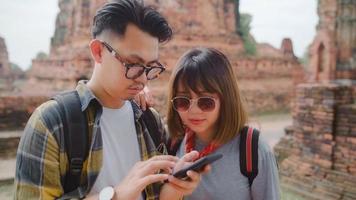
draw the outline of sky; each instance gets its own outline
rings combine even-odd
[[[54,33],[56,15],[59,11],[57,0],[0,0],[0,36],[4,38],[6,43],[10,61],[17,64],[23,69],[28,69],[31,64],[31,60],[41,51],[48,53],[50,45],[50,39]],[[280,47],[282,39],[288,37],[292,39],[295,53],[298,57],[303,55],[307,47],[312,41],[315,35],[315,29],[318,19],[316,11],[317,9],[317,0],[297,0],[293,1],[283,0],[240,0],[240,13],[250,13],[253,17],[251,27],[251,31],[257,42],[266,42],[277,48]]]

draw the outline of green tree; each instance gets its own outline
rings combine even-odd
[[[237,30],[242,34],[240,34],[244,43],[244,45],[245,53],[248,55],[255,55],[256,53],[256,43],[250,33],[250,29],[251,29],[250,25],[252,21],[252,17],[250,14],[242,13],[240,15],[240,30]]]
[[[235,25],[235,32],[239,35],[240,35],[244,43],[244,47],[246,55],[256,55],[256,43],[250,33],[250,25],[252,21],[252,17],[250,14],[246,14],[240,13],[239,7],[240,3],[240,0],[225,0],[225,3],[234,3]]]
[[[48,55],[46,53],[42,52],[38,52],[36,56],[36,59],[41,60],[48,58]]]

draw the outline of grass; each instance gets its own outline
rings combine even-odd
[[[274,116],[285,115],[289,115],[291,114],[291,110],[287,108],[283,109],[275,110],[266,111],[251,113],[250,114],[251,117],[267,117]]]
[[[13,191],[14,193],[13,181],[11,180],[12,181],[8,181],[0,182],[0,199],[3,200],[8,200],[13,199]]]
[[[281,200],[308,200],[304,198],[288,191],[287,190],[283,190],[282,188],[281,195]]]
[[[290,111],[286,110],[280,110],[278,111],[269,111],[257,113],[254,113],[250,115],[250,119],[255,120],[268,122],[271,121],[275,121],[282,120],[282,121],[286,119],[291,119],[292,117]]]

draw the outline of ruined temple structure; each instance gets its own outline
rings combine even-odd
[[[161,46],[160,57],[163,64],[167,66],[167,73],[163,73],[160,78],[149,83],[152,93],[156,99],[156,108],[163,115],[166,101],[166,84],[171,71],[179,57],[188,49],[200,46],[214,47],[224,52],[229,58],[234,68],[243,94],[246,99],[250,112],[274,111],[288,108],[292,97],[294,85],[304,79],[301,67],[293,52],[293,44],[290,39],[286,39],[281,42],[281,48],[275,48],[268,44],[256,44],[257,54],[253,56],[244,56],[244,45],[240,36],[235,33],[239,32],[235,22],[235,6],[233,0],[145,0],[146,4],[152,5],[165,15],[174,29],[174,39],[168,43]],[[93,65],[88,46],[91,38],[91,21],[97,9],[108,0],[58,0],[59,10],[55,24],[55,31],[51,41],[49,56],[38,56],[32,60],[32,67],[26,74],[26,79],[21,87],[13,93],[5,96],[0,95],[0,146],[5,147],[0,150],[0,158],[7,157],[14,158],[18,141],[25,124],[31,114],[38,105],[47,100],[54,93],[75,87],[77,80],[90,78]],[[3,40],[0,40],[0,86],[8,72],[8,59]]]
[[[0,37],[0,93],[6,91],[11,90],[12,88],[13,77],[11,71],[10,64],[8,56],[8,53],[6,45],[4,38]]]
[[[294,55],[292,42],[289,38],[283,41],[281,49],[275,48],[267,44],[256,44],[258,55],[247,57],[243,55],[244,50],[243,43],[235,28],[234,0],[197,0],[193,1],[177,0],[145,0],[144,2],[155,7],[166,16],[173,28],[174,34],[173,40],[161,47],[160,56],[161,60],[168,70],[161,78],[150,83],[154,95],[158,101],[158,110],[162,111],[165,100],[165,92],[166,88],[162,87],[162,82],[166,82],[172,69],[176,63],[177,59],[187,50],[194,47],[203,46],[218,48],[228,56],[234,67],[241,84],[250,108],[251,112],[258,111],[283,109],[289,105],[295,83],[303,79],[301,71],[302,67]],[[60,11],[57,16],[55,32],[51,40],[51,46],[48,58],[33,59],[32,67],[28,73],[28,80],[22,89],[22,93],[31,93],[46,94],[65,89],[73,88],[79,79],[89,79],[93,65],[88,46],[91,37],[90,33],[91,21],[96,10],[108,0],[59,0]],[[31,89],[36,87],[36,91]],[[275,90],[276,86],[280,89]]]
[[[298,85],[296,96],[292,110],[293,120],[293,125],[285,129],[287,134],[275,147],[275,151],[278,156],[282,187],[286,190],[297,195],[300,199],[345,200],[356,199],[356,73],[356,0],[320,0],[318,4],[318,13],[320,18],[315,39],[310,49],[310,67],[314,69],[312,79],[307,83]]]
[[[35,85],[41,87],[40,92],[47,92],[71,88],[75,85],[77,80],[83,78],[89,78],[93,67],[93,62],[91,59],[88,44],[91,38],[90,33],[91,21],[97,9],[108,1],[104,0],[89,1],[91,0],[59,0],[59,4],[60,12],[57,17],[55,33],[51,40],[51,47],[49,57],[44,59],[34,59],[32,67],[29,73],[29,81],[22,91],[26,92]],[[210,44],[216,43],[226,46],[231,53],[237,53],[242,46],[238,36],[232,34],[235,30],[234,26],[233,9],[232,4],[226,5],[223,0],[207,2],[203,1],[176,1],[174,0],[158,1],[149,0],[144,2],[154,6],[168,17],[175,29],[176,37],[169,45],[164,46],[160,56],[165,64],[169,67],[173,66],[181,54],[187,49],[197,44],[204,45],[208,43],[208,38]],[[231,44],[230,40],[238,44],[239,45]],[[218,37],[223,35],[229,35],[229,37]],[[207,16],[212,20],[204,20]],[[189,13],[189,18],[186,14]]]

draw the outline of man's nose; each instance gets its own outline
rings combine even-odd
[[[144,71],[140,76],[135,79],[135,81],[139,82],[145,85],[147,83],[148,79],[147,78],[146,71]]]

